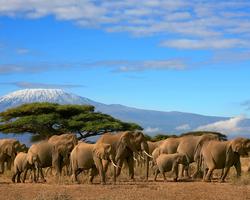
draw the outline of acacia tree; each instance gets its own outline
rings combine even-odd
[[[100,135],[106,132],[142,129],[140,126],[134,123],[127,123],[120,120],[116,119],[109,115],[94,111],[94,106],[88,105],[62,105],[54,103],[49,103],[45,102],[43,103],[38,103],[24,104],[18,107],[12,108],[0,113],[0,132],[8,134],[8,133],[23,134],[28,132],[32,134],[31,141],[37,141],[48,138],[53,135],[58,135],[63,133],[72,132],[77,134],[79,140],[92,136]]]

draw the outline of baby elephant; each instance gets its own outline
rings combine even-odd
[[[19,152],[15,158],[14,163],[14,169],[13,167],[14,175],[12,177],[12,182],[15,183],[16,177],[17,175],[17,183],[20,183],[21,182],[20,177],[21,173],[24,172],[25,172],[25,173],[24,177],[25,177],[28,169],[32,169],[32,166],[28,163],[27,154],[28,153],[20,152],[20,154]],[[24,183],[25,179],[26,178],[23,178],[22,182]]]
[[[163,177],[165,182],[166,180],[165,172],[173,171],[171,172],[174,173],[174,181],[177,181],[178,175],[178,164],[183,164],[181,165],[187,166],[188,164],[187,158],[185,154],[179,153],[176,153],[172,154],[161,154],[156,158],[155,163],[156,161],[156,165],[154,168],[154,172],[155,176],[154,180],[156,181],[158,173],[162,173]]]

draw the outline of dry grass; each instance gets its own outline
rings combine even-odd
[[[129,181],[127,169],[123,169],[121,175],[118,179],[115,185],[112,182],[112,178],[109,174],[108,177],[107,186],[100,185],[100,178],[96,177],[94,180],[94,184],[88,184],[88,176],[83,174],[80,175],[81,184],[75,184],[72,182],[70,177],[64,176],[58,179],[52,176],[48,175],[47,179],[47,183],[35,183],[15,184],[11,183],[11,172],[7,171],[4,175],[0,175],[0,200],[78,200],[85,199],[92,200],[96,199],[107,200],[134,199],[138,200],[157,199],[167,199],[184,200],[182,199],[217,200],[250,200],[250,174],[246,170],[250,162],[250,158],[242,158],[242,165],[243,173],[241,179],[236,179],[235,170],[232,168],[226,181],[226,183],[217,183],[217,179],[220,175],[220,170],[216,170],[214,174],[214,180],[210,183],[205,183],[200,180],[184,180],[180,182],[175,182],[171,181],[171,174],[167,174],[169,182],[164,182],[160,174],[157,182],[154,182],[152,172],[150,174],[150,179],[147,183],[144,179],[145,169],[137,166],[135,173],[135,177],[136,181]],[[108,173],[112,174],[112,170],[110,168]],[[192,172],[194,168],[192,165]]]

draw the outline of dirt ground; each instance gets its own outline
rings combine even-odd
[[[145,182],[143,175],[144,169],[137,169],[135,176],[136,181],[129,181],[127,176],[126,169],[123,169],[123,173],[118,179],[116,184],[113,185],[110,177],[107,185],[100,185],[99,177],[95,177],[94,184],[91,185],[87,183],[87,176],[83,174],[80,177],[82,184],[74,184],[69,177],[63,177],[57,181],[55,177],[48,175],[46,178],[48,183],[25,183],[13,184],[11,181],[11,172],[0,176],[0,200],[86,200],[94,200],[98,199],[103,200],[126,200],[130,199],[141,200],[166,200],[225,200],[250,200],[250,172],[245,171],[249,165],[250,158],[242,159],[242,168],[244,172],[241,179],[235,179],[235,170],[231,169],[228,178],[226,179],[226,183],[218,183],[216,179],[219,175],[220,171],[214,172],[214,180],[210,183],[206,183],[199,180],[183,180],[180,182],[174,182],[169,179],[169,182],[163,182],[162,178],[160,175],[157,182],[152,181],[153,175],[151,174],[149,181]]]
[[[188,182],[161,182],[163,181],[155,182],[120,182],[115,185],[109,184],[104,186],[97,184],[90,185],[86,184],[74,185],[46,184],[39,183],[35,184],[28,183],[24,184],[13,184],[9,182],[2,182],[0,179],[0,200],[32,200],[30,199],[38,200],[79,200],[84,199],[93,200],[97,199],[104,200],[132,199],[141,200],[154,199],[183,200],[187,199],[204,200],[250,200],[250,185],[233,185],[229,183],[218,183]]]

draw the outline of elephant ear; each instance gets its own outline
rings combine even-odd
[[[154,161],[158,158],[161,153],[161,149],[159,148],[158,148],[154,149],[154,151],[152,153],[152,154]]]
[[[31,151],[27,153],[27,157],[26,157],[29,164],[32,165],[37,164],[39,162],[38,155],[34,153]]]
[[[195,148],[194,155],[195,161],[198,157],[199,159],[201,148],[202,150],[202,146],[206,143],[212,140],[218,140],[218,136],[213,134],[207,134],[200,136],[200,138]]]
[[[1,148],[2,152],[6,154],[11,157],[13,154],[13,150],[14,150],[12,145],[8,143],[6,143],[2,145]]]
[[[244,143],[244,146],[247,152],[250,152],[250,139],[246,139]]]
[[[107,160],[108,158],[109,153],[110,155],[111,149],[111,145],[109,144],[98,144],[93,150],[93,154],[94,152],[95,156],[101,159]]]
[[[237,138],[233,140],[232,140],[230,145],[233,151],[234,152],[238,153],[242,150],[243,146],[245,140],[242,138]]]

